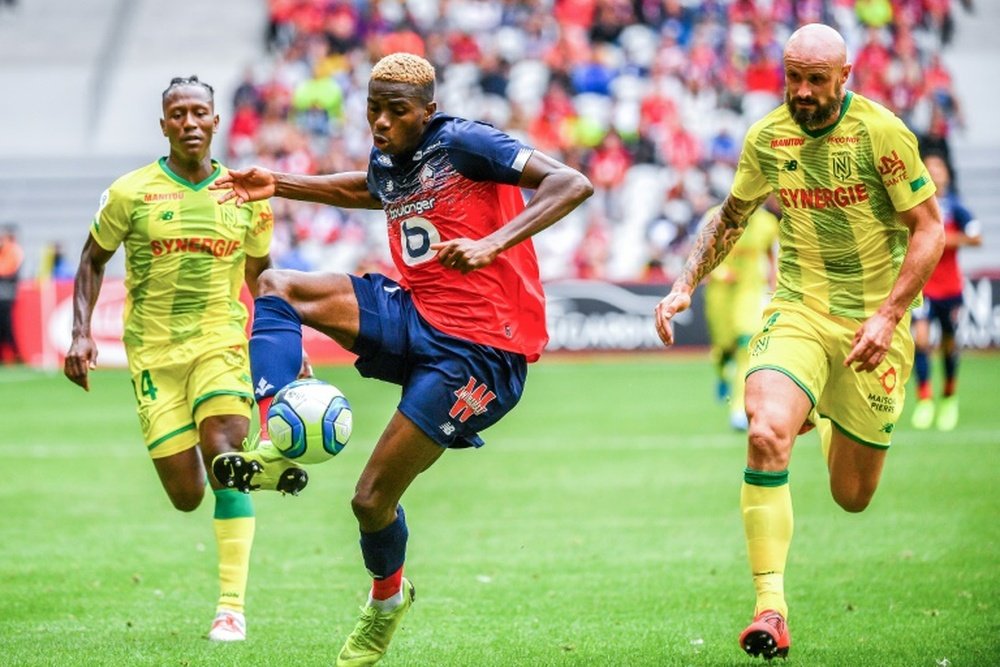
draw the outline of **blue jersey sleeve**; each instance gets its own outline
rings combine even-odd
[[[954,221],[957,227],[960,231],[965,232],[970,223],[974,221],[974,217],[967,208],[957,201],[954,202],[952,212]]]
[[[378,153],[373,147],[369,157],[369,165],[367,170],[366,183],[367,188],[371,196],[377,201],[381,202],[381,196],[378,191],[377,186],[377,181],[374,170]]]
[[[512,137],[485,123],[456,119],[451,127],[447,145],[451,162],[459,173],[473,181],[489,181],[512,185],[518,184],[525,165],[533,150]]]

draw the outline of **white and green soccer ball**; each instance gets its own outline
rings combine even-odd
[[[268,410],[267,423],[268,434],[274,446],[286,457],[299,463],[312,464],[323,462],[338,454],[348,442],[352,431],[352,413],[348,400],[339,389],[319,379],[309,378],[293,381],[279,390]]]

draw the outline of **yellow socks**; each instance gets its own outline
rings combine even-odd
[[[216,504],[213,522],[218,546],[220,590],[218,607],[243,613],[248,575],[250,554],[255,530],[255,520],[250,496],[233,489],[215,490]]]
[[[748,554],[756,595],[756,614],[767,609],[776,610],[787,619],[787,606],[784,596],[783,578],[787,556],[793,532],[793,515],[787,470],[779,472],[758,471],[747,468],[744,472],[744,481],[741,491],[741,507],[747,543]]]

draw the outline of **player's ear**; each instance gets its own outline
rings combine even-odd
[[[428,123],[437,110],[437,105],[436,101],[430,101],[425,107],[424,124]]]
[[[164,119],[160,118],[159,122],[163,136],[167,136],[166,124],[165,123]]]
[[[845,85],[852,70],[852,66],[849,62],[842,67],[841,76],[841,83]]]

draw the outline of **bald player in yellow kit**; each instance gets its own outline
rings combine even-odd
[[[746,407],[749,420],[747,457],[740,502],[756,600],[753,622],[739,635],[739,646],[752,656],[787,656],[790,645],[783,577],[794,524],[787,469],[796,435],[818,425],[826,457],[834,501],[850,513],[864,511],[876,491],[894,427],[900,415],[913,356],[908,315],[943,250],[944,233],[933,184],[919,156],[915,137],[891,111],[845,88],[851,70],[842,36],[823,24],[807,24],[791,34],[784,51],[785,103],[749,128],[732,188],[720,211],[701,232],[676,283],[655,309],[656,327],[665,346],[673,343],[672,317],[690,306],[692,290],[731,252],[752,213],[768,196],[776,195],[781,205],[777,288],[759,330],[750,343],[751,364],[746,383]]]

